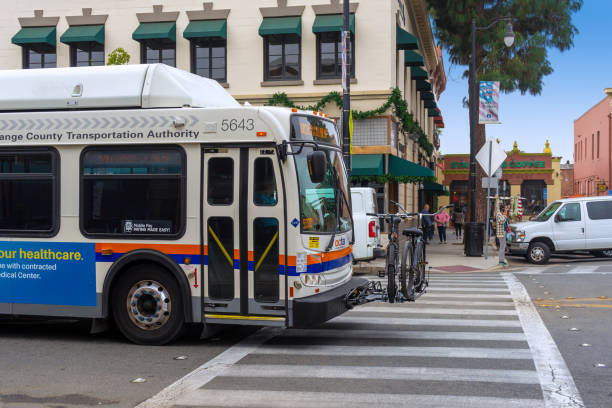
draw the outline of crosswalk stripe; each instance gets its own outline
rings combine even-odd
[[[382,317],[365,317],[350,315],[345,315],[333,319],[332,322],[338,322],[364,324],[404,325],[425,326],[462,326],[485,327],[521,327],[519,320],[489,320],[467,319],[424,318]]]
[[[435,280],[429,280],[430,285],[434,285],[458,287],[468,287],[491,288],[507,288],[507,285],[503,284],[484,283],[474,282],[465,283],[465,282],[440,281]]]
[[[431,288],[427,288],[427,291],[421,299],[437,297],[438,298],[442,297],[447,298],[462,298],[473,299],[478,298],[495,299],[493,298],[502,299],[512,299],[512,296],[509,294],[476,294],[454,293],[448,293],[440,292],[432,293]]]
[[[498,302],[490,301],[469,301],[447,300],[433,300],[422,298],[418,300],[418,305],[446,305],[469,306],[495,306],[506,307],[514,309],[514,305],[512,300],[504,301],[496,301]]]
[[[223,376],[245,377],[288,378],[324,378],[347,379],[373,379],[435,381],[455,381],[459,378],[463,381],[470,381],[517,384],[540,384],[536,370],[508,370],[486,369],[442,368],[418,367],[386,367],[364,366],[313,366],[307,365],[239,364],[231,367],[223,373]]]
[[[365,306],[356,307],[353,311],[358,312],[378,313],[411,314],[429,314],[460,315],[488,315],[511,316],[516,316],[517,314],[516,310],[501,310],[479,309],[458,309],[430,308],[410,307],[410,305],[406,307],[396,308],[383,307]]]
[[[574,382],[571,374],[555,342],[535,307],[531,301],[526,289],[514,275],[507,272],[504,276],[513,294],[520,320],[532,352],[532,358],[540,378],[540,382],[547,407],[584,407],[580,394]]]
[[[354,356],[381,356],[404,357],[418,357],[473,358],[490,359],[531,360],[531,353],[530,349],[508,348],[451,347],[436,347],[386,346],[345,346],[323,345],[281,345],[263,345],[253,351],[254,354],[309,355]]]
[[[504,341],[527,341],[523,333],[489,332],[466,332],[422,331],[387,331],[356,329],[291,329],[284,332],[282,336],[293,337],[317,337],[347,339],[348,338],[373,339],[395,339],[418,340],[461,340]]]
[[[500,288],[490,288],[468,287],[462,287],[444,286],[440,286],[430,285],[428,290],[433,291],[439,292],[444,291],[461,292],[465,291],[484,292],[502,292],[509,293],[508,287]]]
[[[568,274],[590,274],[596,271],[600,266],[601,265],[589,266],[580,265],[568,271]]]
[[[507,408],[544,408],[543,400],[531,399],[470,396],[442,395],[365,393],[340,393],[320,392],[286,391],[225,390],[211,389],[201,389],[196,392],[178,399],[177,404],[183,405],[225,407],[241,407],[248,408],[257,407],[284,408],[288,407],[297,408],[311,408],[315,406],[319,408],[364,406],[369,405],[384,408],[410,405],[426,408],[437,408],[441,407],[450,408],[489,408],[495,406]]]

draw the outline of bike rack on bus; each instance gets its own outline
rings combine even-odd
[[[372,302],[388,302],[389,300],[387,288],[383,286],[381,281],[375,281],[369,280],[364,284],[353,289],[345,298],[346,306],[348,310],[352,309],[356,306]],[[413,302],[421,296],[426,293],[426,288],[428,287],[429,277],[429,269],[428,271],[425,286],[422,291],[414,293],[413,298],[406,298],[398,291],[399,296],[395,300],[396,303]]]

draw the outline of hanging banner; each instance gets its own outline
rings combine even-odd
[[[498,111],[500,83],[492,81],[480,81],[479,94],[480,95],[479,102],[479,124],[495,124],[500,123],[499,120]]]

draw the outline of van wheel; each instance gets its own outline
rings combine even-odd
[[[180,289],[174,278],[162,268],[151,264],[141,264],[126,270],[118,279],[114,287],[112,295],[112,309],[115,322],[123,335],[134,343],[148,345],[162,345],[170,342],[182,335],[185,327],[183,305]]]
[[[530,262],[536,264],[541,265],[547,263],[550,257],[550,249],[547,244],[541,242],[537,242],[530,245],[527,253],[527,257]]]

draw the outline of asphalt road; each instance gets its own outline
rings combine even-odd
[[[538,328],[524,318],[521,302],[502,273],[481,274],[437,274],[432,276],[432,289],[415,304],[386,305],[372,304],[361,307],[313,330],[263,331],[242,327],[230,329],[209,340],[200,340],[198,330],[192,330],[184,339],[169,346],[149,347],[131,345],[115,331],[90,335],[88,322],[31,320],[0,320],[0,407],[134,407],[195,370],[170,398],[149,401],[148,406],[294,406],[419,406],[519,407],[544,406],[542,389],[564,379],[563,370],[543,379],[540,371],[544,356],[531,343]],[[576,386],[586,408],[612,407],[612,300],[612,261],[564,261],[545,267],[525,268],[512,274],[524,286],[569,369],[568,376]],[[144,378],[146,382],[132,383],[135,378]]]

